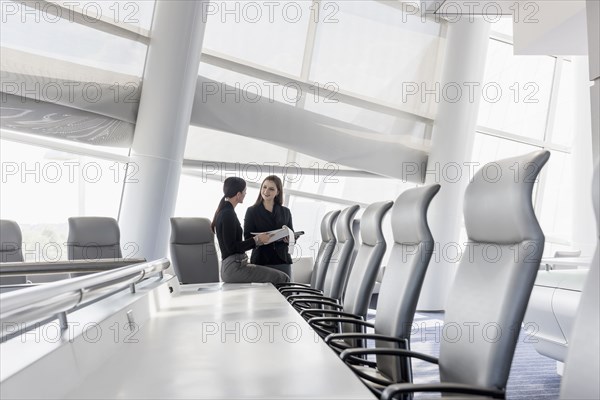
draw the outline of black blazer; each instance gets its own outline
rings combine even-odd
[[[239,221],[233,207],[230,202],[225,202],[218,214],[215,221],[215,226],[216,234],[221,252],[221,255],[223,260],[234,254],[243,254],[247,251],[255,247],[255,243],[254,239],[250,239],[242,241],[242,229]]]
[[[284,224],[293,230],[292,218],[290,210],[286,207],[275,204],[272,213],[265,209],[262,203],[250,207],[247,209],[244,221],[244,235],[246,239],[252,237],[252,233],[264,232],[282,228]],[[251,263],[261,265],[292,264],[292,259],[288,251],[288,244],[282,241],[277,241],[270,244],[257,247],[252,251],[251,258]]]

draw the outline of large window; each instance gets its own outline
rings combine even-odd
[[[72,216],[106,216],[118,218],[119,207],[123,184],[126,175],[125,164],[121,162],[80,155],[3,140],[0,140],[0,151],[2,162],[2,171],[0,197],[0,214],[2,219],[14,220],[21,226],[23,237],[23,251],[26,261],[49,261],[67,258],[66,246],[68,231],[67,219]],[[127,173],[127,179],[135,179],[135,174]]]
[[[551,156],[535,187],[533,196],[536,213],[546,237],[545,255],[551,255],[556,250],[570,248],[572,195],[571,186],[571,159],[570,148],[573,136],[574,118],[574,87],[576,76],[569,59],[547,56],[514,56],[511,41],[512,31],[503,19],[493,30],[487,58],[484,84],[490,88],[481,101],[478,118],[478,130],[475,137],[472,160],[481,164],[498,159],[524,154],[535,150],[546,149],[551,151]]]
[[[36,3],[36,7],[28,7],[25,2],[16,2],[2,1],[2,31],[0,42],[2,46],[53,59],[65,61],[138,77],[142,76],[147,46],[142,43],[103,32],[94,28],[103,20],[124,25],[137,25],[136,21],[140,21],[141,10],[150,11],[134,2],[119,5],[116,1],[101,7],[98,1],[90,1],[85,4],[73,1],[70,9],[60,11],[56,6],[42,2]],[[88,22],[88,26],[74,22],[75,11],[83,13],[83,20]],[[46,65],[34,66],[28,66],[36,73],[40,68],[47,69]],[[78,3],[82,8],[77,11],[72,7]],[[52,71],[57,74],[65,71]],[[72,79],[78,79],[75,73]],[[30,74],[32,71],[21,71]],[[143,3],[154,4],[149,1]]]
[[[433,113],[434,102],[421,102],[419,96],[404,96],[410,83],[419,82],[431,89],[439,79],[440,65],[442,60],[443,48],[441,38],[441,25],[431,21],[425,21],[416,16],[403,13],[401,7],[396,8],[383,2],[369,1],[341,1],[327,4],[331,5],[331,12],[335,12],[335,22],[318,24],[310,78],[318,82],[335,82],[341,89],[394,104],[408,111],[425,114]]]
[[[206,29],[204,40],[204,49],[213,50],[263,67],[295,75],[300,75],[303,61],[305,40],[309,23],[314,7],[310,1],[287,1],[254,1],[250,2],[234,1],[211,2],[205,9]]]
[[[552,87],[555,59],[547,56],[513,56],[513,45],[491,39],[489,45],[485,76],[482,85],[482,98],[479,112],[478,124],[491,128],[535,139],[542,140],[545,134],[549,104]]]
[[[419,96],[406,96],[407,82],[425,82],[428,90],[439,80],[445,50],[444,21],[425,20],[403,13],[401,3],[364,1],[342,2],[254,2],[247,4],[214,3],[206,9],[207,23],[203,47],[204,57],[198,73],[220,83],[241,89],[242,98],[236,99],[222,87],[216,88],[221,102],[234,101],[252,106],[254,93],[261,94],[263,98],[311,112],[300,115],[306,120],[325,121],[324,125],[342,123],[349,137],[381,136],[411,148],[427,151],[437,106],[434,102],[421,102]],[[192,126],[189,131],[185,154],[184,168],[177,204],[177,214],[212,217],[224,177],[231,175],[241,176],[249,182],[247,202],[235,209],[241,221],[246,208],[258,195],[257,185],[271,172],[283,177],[287,204],[291,208],[296,228],[306,231],[298,246],[303,255],[310,253],[320,237],[320,222],[325,212],[355,204],[365,206],[376,201],[393,200],[404,190],[415,185],[364,171],[343,162],[331,163],[323,153],[324,142],[314,141],[319,151],[292,150],[277,142],[278,136],[285,137],[286,131],[274,133],[272,143],[255,139],[250,129],[246,137],[238,125],[234,134]],[[255,117],[264,119],[269,113],[257,113]],[[360,148],[365,154],[372,150]],[[274,113],[271,118],[282,118]],[[212,94],[203,90],[203,96]]]

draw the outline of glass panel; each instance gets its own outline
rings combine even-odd
[[[106,70],[142,77],[147,48],[144,44],[119,37],[100,31],[48,14],[43,8],[39,9],[30,8],[19,2],[9,2],[3,1],[1,5],[5,11],[7,7],[17,7],[12,12],[3,14],[3,18],[0,39],[0,45],[32,53]]]
[[[491,31],[495,32],[509,36],[513,37],[513,22],[514,18],[511,16],[504,16],[496,21],[497,17],[493,16],[494,17],[490,16],[487,20],[490,22],[497,21],[492,23],[491,24]]]
[[[572,228],[572,193],[571,155],[569,154],[553,150],[551,156],[545,168],[545,181],[541,212],[539,217],[540,223],[545,234],[560,238],[566,240],[570,240]]]
[[[118,217],[120,199],[125,176],[125,164],[91,157],[85,157],[23,144],[2,140],[0,153],[2,157],[2,190],[0,190],[0,218],[14,220],[21,226],[23,237],[23,252],[27,261],[48,261],[67,259],[66,245],[68,232],[67,217],[88,215]]]
[[[205,96],[215,96],[223,102],[229,101],[255,103],[260,100],[258,96],[274,101],[289,105],[295,105],[300,96],[299,90],[302,90],[297,84],[288,82],[282,84],[280,83],[270,82],[243,74],[222,68],[213,66],[205,63],[201,63],[199,69],[199,74],[205,77],[241,90],[247,91],[247,94],[241,93],[238,97],[233,93],[227,92],[225,85],[214,87],[208,83],[202,89]]]
[[[405,183],[399,180],[383,178],[344,177],[336,175],[335,171],[332,167],[331,172],[328,171],[320,175],[307,175],[297,176],[291,184],[291,188],[301,191],[313,194],[317,194],[361,203],[369,203],[387,200],[395,200],[397,196],[405,190],[409,188],[415,187],[415,183]]]
[[[311,69],[310,79],[323,84],[330,82],[338,86],[342,90],[357,93],[401,106],[408,111],[434,115],[436,105],[434,101],[423,102],[420,95],[406,95],[412,87],[431,89],[440,79],[440,73],[443,62],[443,42],[440,38],[441,25],[433,21],[425,20],[413,15],[406,15],[398,8],[376,1],[345,1],[325,4],[332,5],[332,23],[322,23],[318,25]]]
[[[429,126],[425,123],[409,117],[404,118],[365,109],[337,101],[328,101],[324,98],[308,94],[305,101],[304,109],[311,111],[345,122],[351,123],[369,130],[381,133],[406,137],[407,143],[419,146],[429,146],[427,138],[429,130]]]
[[[512,45],[503,43],[496,40],[490,40],[484,82],[481,86],[482,96],[478,116],[478,124],[487,127],[535,139],[542,140],[544,136],[554,71],[554,58],[547,56],[514,56]]]
[[[341,210],[347,206],[315,199],[311,199],[293,195],[290,198],[288,205],[292,213],[295,229],[304,231],[306,234],[300,237],[294,250],[293,259],[297,259],[301,257],[311,257],[315,260],[321,240],[320,230],[321,220],[326,213],[332,210]]]
[[[311,16],[311,1],[254,1],[250,2],[230,1],[207,3],[204,9],[207,23],[203,44],[204,48],[213,50],[231,56],[273,69],[299,76],[301,71],[302,63],[309,20]]]
[[[286,164],[288,149],[267,143],[262,141],[233,134],[203,128],[190,125],[186,144],[185,159],[235,163],[236,165],[243,164],[252,164],[282,166]],[[241,172],[243,176],[244,171],[240,169]],[[209,168],[218,167],[218,165]]]
[[[219,201],[223,195],[222,190],[223,185],[221,180],[205,179],[195,176],[189,175],[185,169],[180,178],[179,188],[176,207],[174,216],[179,217],[205,217],[212,220],[215,211]],[[237,212],[244,204],[240,204],[240,208],[236,207]],[[241,220],[243,221],[243,213]],[[250,192],[250,187],[247,191]]]
[[[155,0],[144,0],[140,1],[124,0],[99,1],[97,0],[79,0],[75,2],[63,2],[66,4],[73,4],[82,9],[84,15],[95,18],[102,16],[108,23],[139,26],[150,31],[155,4]]]
[[[554,143],[566,146],[572,146],[573,132],[575,128],[575,104],[576,94],[575,69],[570,62],[564,61],[562,65],[562,70],[558,92],[558,102],[555,114],[554,128],[552,133],[551,140]]]
[[[299,166],[303,168],[321,169],[324,171],[317,172],[313,172],[313,173],[317,180],[321,177],[332,177],[337,176],[336,171],[343,170],[347,170],[356,171],[358,169],[335,163],[332,163],[327,161],[301,153],[296,153],[295,156],[294,163]]]
[[[533,151],[540,150],[540,148],[538,147],[488,135],[480,133],[476,133],[473,146],[472,161],[478,163],[475,170],[477,170],[486,163],[505,158],[526,154]]]

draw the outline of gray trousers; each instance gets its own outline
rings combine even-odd
[[[290,280],[288,275],[276,269],[248,263],[248,258],[246,254],[235,254],[228,257],[222,261],[221,276],[222,280],[227,283],[248,283],[255,282],[259,283],[270,282],[274,284],[289,282]]]
[[[267,267],[272,268],[285,273],[286,274],[291,278],[292,274],[292,268],[291,264],[277,264],[275,265],[265,265],[265,267]]]

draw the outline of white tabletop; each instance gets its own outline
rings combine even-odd
[[[187,291],[174,298],[168,307],[162,310],[142,327],[136,336],[140,342],[126,346],[69,394],[68,398],[167,398],[256,399],[374,399],[373,395],[328,347],[314,333],[300,316],[270,284],[204,285],[202,290]]]

